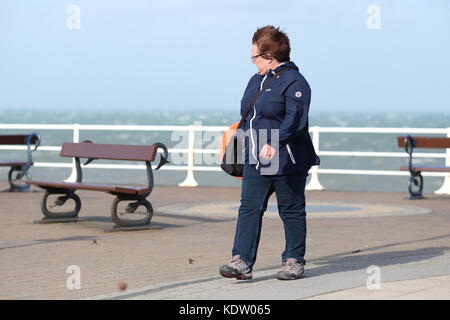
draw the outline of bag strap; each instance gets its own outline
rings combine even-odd
[[[279,78],[280,75],[286,71],[290,69],[290,67],[287,67],[283,69],[278,73],[274,74],[274,76],[270,80],[258,93],[252,100],[248,105],[236,129],[239,129],[243,124],[251,108],[256,101],[257,99],[260,95],[275,79]]]

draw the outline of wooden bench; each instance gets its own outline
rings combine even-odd
[[[4,135],[0,135],[0,145],[27,145],[27,151],[28,157],[26,161],[21,160],[15,161],[8,161],[0,162],[0,167],[10,167],[8,175],[8,181],[10,185],[9,191],[16,191],[23,192],[29,190],[29,185],[22,183],[16,183],[19,181],[25,176],[27,180],[31,180],[31,175],[28,171],[33,164],[32,159],[32,152],[36,150],[40,144],[40,140],[39,136],[35,132],[30,134]],[[34,145],[34,150],[31,149],[31,145]],[[17,171],[16,175],[13,174]]]
[[[81,208],[81,201],[75,191],[80,190],[101,191],[117,196],[113,201],[111,211],[112,218],[115,224],[114,230],[148,229],[153,213],[153,209],[151,204],[146,198],[152,191],[154,184],[153,174],[151,162],[155,160],[158,147],[164,151],[159,164],[155,170],[157,170],[167,162],[168,152],[166,146],[161,143],[156,143],[150,146],[138,145],[96,144],[89,141],[79,143],[63,143],[60,154],[63,157],[73,157],[75,160],[77,177],[75,182],[26,181],[26,184],[35,185],[46,190],[41,201],[41,209],[45,217],[40,222],[44,223],[55,222],[70,222],[78,220],[78,214]],[[118,184],[106,184],[82,183],[82,171],[80,158],[88,158],[86,165],[96,159],[101,159],[135,161],[145,161],[147,172],[147,186],[133,186]],[[63,206],[69,198],[75,202],[75,209],[63,212],[52,212],[47,204],[49,196],[55,194],[61,194],[54,202],[54,206]],[[139,219],[124,219],[120,215],[129,214],[133,214],[141,206],[147,208],[143,218]],[[130,202],[123,213],[118,213],[118,204],[123,201]]]
[[[399,147],[404,147],[409,156],[409,165],[400,167],[400,170],[405,171],[409,171],[411,175],[408,189],[410,194],[410,199],[420,199],[424,198],[422,193],[423,189],[423,178],[420,172],[450,172],[450,167],[442,166],[426,166],[413,164],[413,152],[414,148],[430,148],[443,149],[450,148],[450,138],[440,137],[414,137],[407,135],[406,137],[402,136],[397,137]],[[412,189],[417,188],[417,191]]]

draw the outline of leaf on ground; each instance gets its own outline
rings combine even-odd
[[[121,282],[120,281],[119,286],[120,291],[123,291],[127,289],[127,283],[125,282]]]

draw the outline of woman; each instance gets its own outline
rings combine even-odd
[[[219,269],[220,274],[226,277],[241,279],[252,279],[252,269],[256,259],[260,236],[263,215],[267,207],[268,200],[272,193],[276,192],[279,214],[284,224],[285,238],[285,249],[282,255],[282,269],[275,275],[280,281],[303,278],[306,234],[305,189],[306,180],[310,167],[319,164],[320,160],[314,150],[308,130],[308,113],[311,93],[309,85],[290,58],[290,43],[286,34],[273,26],[265,26],[255,31],[252,41],[252,61],[259,71],[249,80],[241,102],[241,114],[242,116],[252,100],[262,91],[248,113],[242,129],[246,131],[246,147],[241,199],[231,261]]]

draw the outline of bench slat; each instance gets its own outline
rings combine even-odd
[[[144,194],[149,192],[149,189],[145,187],[127,186],[122,186],[102,184],[81,183],[59,182],[53,182],[33,180],[29,180],[25,183],[32,185],[36,185],[40,187],[48,187],[64,189],[79,189],[96,191],[124,193],[128,194],[139,195]]]
[[[25,134],[21,135],[0,135],[0,145],[26,145],[27,143],[27,139],[29,135]],[[35,144],[38,140],[37,136],[33,136],[31,140],[31,144]]]
[[[413,136],[413,137],[416,141],[416,148],[450,148],[450,138],[440,137],[419,137]],[[405,147],[405,137],[403,136],[399,136],[398,138],[397,136],[398,142],[398,146],[401,147]]]
[[[107,144],[83,143],[74,143],[64,142],[59,156],[68,157],[77,157],[82,158],[103,159],[122,160],[141,161],[152,161],[155,159],[157,152],[157,147],[154,145],[149,146],[139,145],[129,145]]]
[[[28,163],[24,162],[0,162],[0,166],[4,166],[19,167],[23,167]]]
[[[428,171],[429,172],[450,172],[450,167],[440,167],[422,166],[413,166],[413,170],[416,172]],[[405,166],[403,166],[399,168],[402,171],[409,171],[409,167]]]

